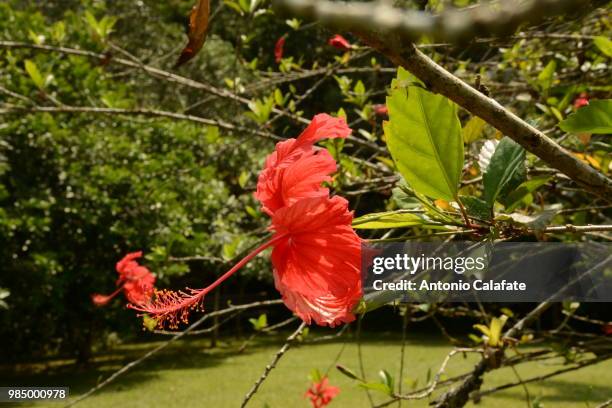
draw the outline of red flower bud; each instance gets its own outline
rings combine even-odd
[[[285,40],[285,36],[281,36],[277,41],[275,45],[274,52],[275,59],[276,63],[280,63],[283,57]]]
[[[328,44],[338,49],[343,50],[349,50],[353,47],[352,46],[345,38],[338,34],[336,34],[328,40]]]

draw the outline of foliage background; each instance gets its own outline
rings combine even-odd
[[[1,360],[23,360],[60,352],[86,362],[93,349],[103,347],[112,331],[128,337],[142,337],[140,322],[117,301],[102,311],[91,306],[90,293],[114,290],[114,264],[125,252],[144,249],[147,263],[163,287],[201,286],[224,270],[229,262],[265,235],[266,220],[251,195],[265,155],[273,149],[274,136],[295,137],[308,119],[317,112],[344,113],[355,133],[345,144],[334,142],[327,145],[342,166],[333,184],[334,190],[350,198],[357,215],[378,211],[414,208],[419,203],[399,190],[396,168],[386,151],[381,123],[384,116],[375,114],[375,105],[383,104],[396,69],[365,47],[346,52],[332,48],[325,42],[334,33],[317,25],[284,21],[273,14],[265,2],[213,4],[214,16],[205,49],[194,61],[176,70],[172,67],[184,41],[184,22],[192,1],[6,1],[0,4],[1,39],[75,48],[108,54],[108,61],[27,49],[0,49],[0,86],[9,92],[0,92],[0,102],[10,105],[79,106],[128,109],[154,109],[193,115],[234,124],[240,130],[151,116],[50,113],[16,113],[0,117],[0,287],[9,293],[0,314]],[[610,97],[610,56],[593,42],[593,37],[610,35],[609,8],[591,8],[569,20],[556,19],[521,36],[455,47],[436,47],[423,41],[424,49],[455,74],[473,84],[478,76],[502,104],[558,140],[601,172],[609,173],[610,146],[606,135],[588,138],[562,133],[555,125],[573,111],[572,102],[583,91],[596,100]],[[532,216],[554,204],[568,210],[599,204],[594,199],[530,155],[527,166],[532,173],[551,176],[516,205],[520,213]],[[460,110],[467,158],[459,194],[482,197],[482,185],[470,181],[481,175],[476,159],[484,141],[502,135]],[[258,258],[216,299],[209,299],[211,309],[225,302],[277,296],[271,284],[269,263]],[[146,74],[141,70],[112,63],[112,58],[124,58],[167,70],[240,96],[223,98]],[[609,212],[586,210],[558,214],[551,224],[602,224],[609,220]],[[287,35],[284,60],[277,65],[272,52],[277,38]],[[406,2],[403,6],[440,11],[448,2]],[[25,66],[31,60],[44,81],[38,83]],[[409,230],[415,237],[433,232],[425,225]],[[365,231],[364,238],[381,238],[379,231]],[[260,130],[267,138],[243,129]],[[280,109],[290,114],[278,115],[272,109]],[[572,37],[546,35],[559,32]]]

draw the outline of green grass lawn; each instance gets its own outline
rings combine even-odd
[[[236,341],[223,342],[212,350],[207,339],[188,339],[168,348],[77,406],[85,408],[124,407],[196,407],[213,408],[238,407],[244,396],[283,342],[283,336],[277,335],[258,339],[242,353],[236,353],[241,343]],[[314,367],[325,373],[339,355],[338,362],[358,372],[357,345],[348,337],[346,344],[340,339],[325,343],[300,344],[288,351],[254,398],[250,406],[261,408],[267,403],[270,408],[310,407],[303,395],[308,385],[308,374]],[[539,397],[544,407],[592,407],[612,397],[612,360],[604,363],[537,383],[528,384],[528,389],[532,398]],[[69,385],[73,396],[82,393],[126,363],[139,356],[158,343],[122,345],[112,352],[98,355],[92,368],[78,371],[60,365],[44,374],[4,374],[1,379],[2,385]],[[419,387],[425,384],[428,369],[435,373],[450,348],[441,338],[415,335],[409,337],[405,354],[405,375],[404,390],[409,389],[408,382],[418,380]],[[363,360],[368,378],[376,378],[378,370],[385,369],[397,377],[400,363],[400,340],[396,334],[370,333],[362,343]],[[330,383],[341,387],[341,393],[330,406],[356,408],[369,406],[364,391],[358,388],[355,383],[332,368],[330,372]],[[483,398],[478,407],[526,407],[525,390],[519,386]],[[486,374],[483,389],[516,380],[515,375],[509,368]],[[560,368],[559,364],[554,365],[532,362],[517,369],[522,378],[526,378]],[[448,375],[458,374],[470,368],[476,360],[476,356],[468,357],[456,356],[449,366]],[[403,402],[403,407],[427,407],[426,401]],[[386,396],[374,394],[376,402],[383,402]]]

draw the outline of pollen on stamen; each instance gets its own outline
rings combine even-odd
[[[166,327],[173,329],[177,329],[181,323],[186,324],[188,323],[190,311],[204,311],[203,301],[204,299],[204,290],[198,290],[187,288],[185,291],[155,290],[150,301],[144,304],[135,305],[131,303],[128,307],[144,313],[157,320],[157,328],[162,329]]]

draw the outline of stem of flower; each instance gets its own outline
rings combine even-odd
[[[229,270],[225,273],[209,286],[203,289],[204,295],[208,293],[218,286],[228,278],[244,266],[251,260],[260,253],[274,244],[287,235],[288,234],[280,234],[282,235],[275,236],[271,239],[258,247],[248,254]]]

